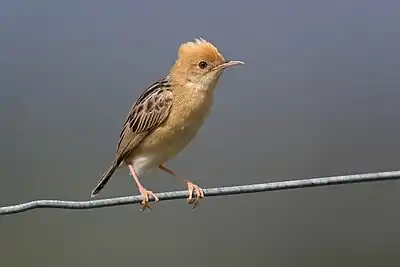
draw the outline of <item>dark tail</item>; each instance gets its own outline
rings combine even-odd
[[[121,162],[115,161],[114,161],[107,171],[106,171],[98,182],[96,186],[93,190],[91,194],[91,197],[93,197],[97,195],[104,187],[118,167],[120,163]]]

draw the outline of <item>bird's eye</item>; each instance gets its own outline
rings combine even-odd
[[[205,69],[207,66],[208,65],[207,62],[203,61],[200,61],[198,65],[200,69]]]

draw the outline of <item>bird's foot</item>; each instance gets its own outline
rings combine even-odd
[[[149,204],[149,196],[150,196],[154,198],[154,202],[157,203],[159,200],[157,196],[151,191],[148,190],[143,187],[139,187],[139,191],[143,199],[141,203],[142,207],[140,210],[141,211],[143,211],[147,209],[152,210],[152,209]]]
[[[192,209],[195,209],[198,204],[200,199],[203,198],[204,198],[204,194],[203,189],[198,186],[195,184],[189,181],[187,181],[188,190],[189,194],[187,201],[189,204],[193,204]],[[196,196],[194,198],[193,195],[194,191]]]

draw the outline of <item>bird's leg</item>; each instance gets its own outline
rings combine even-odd
[[[189,204],[193,204],[193,209],[197,206],[198,202],[201,198],[204,198],[204,193],[202,189],[197,185],[189,181],[178,175],[173,171],[169,169],[163,164],[162,164],[158,166],[162,170],[179,179],[183,181],[187,184],[189,193],[189,197],[188,197],[187,201]],[[197,193],[195,198],[193,198],[193,192]]]
[[[152,210],[149,204],[148,205],[149,199],[149,195],[153,197],[155,202],[158,202],[159,200],[157,196],[151,191],[150,191],[143,187],[139,180],[139,179],[134,169],[133,165],[129,164],[129,168],[132,175],[133,176],[140,193],[143,199],[141,203],[142,206],[141,211],[143,211],[147,208],[150,208],[148,209]]]

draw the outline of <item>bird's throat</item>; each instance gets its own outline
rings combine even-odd
[[[209,88],[211,87],[207,84],[199,82],[194,82],[188,81],[185,85],[185,87],[191,91],[198,92],[204,92],[211,91],[209,90],[214,88]]]

